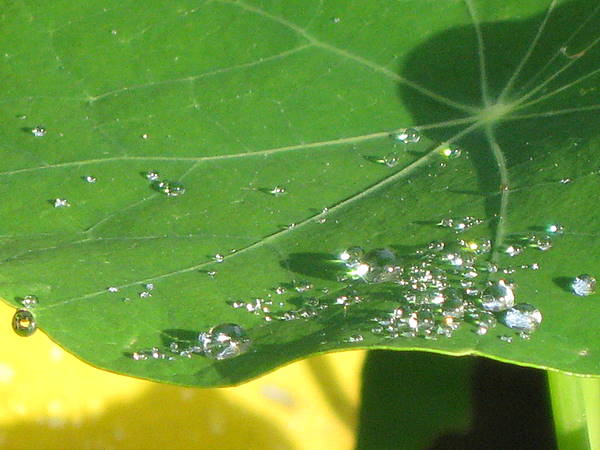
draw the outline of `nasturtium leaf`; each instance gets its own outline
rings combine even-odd
[[[600,275],[597,193],[600,170],[599,112],[600,108],[600,2],[596,1],[472,0],[419,1],[275,0],[177,0],[170,2],[89,1],[75,5],[67,1],[18,3],[3,1],[0,22],[3,38],[0,102],[2,106],[0,190],[0,295],[15,307],[26,294],[39,297],[34,320],[47,335],[87,362],[116,372],[182,385],[215,386],[238,383],[310,354],[361,347],[429,351],[453,355],[481,355],[518,364],[588,375],[600,375],[600,345],[595,324],[600,315],[598,296],[578,297],[569,292],[570,279],[581,274]],[[405,268],[419,258],[413,253],[433,240],[448,242],[459,239],[491,240],[492,251],[477,258],[500,266],[500,273],[478,272],[477,286],[501,276],[513,285],[517,303],[532,303],[544,315],[541,327],[525,340],[501,323],[483,335],[476,325],[465,323],[450,337],[396,337],[371,331],[399,305],[398,286],[393,283],[365,283],[359,267],[356,280],[338,281],[345,264],[334,260],[347,247],[391,248]],[[152,348],[169,357],[171,343],[191,345],[198,335],[223,322],[240,325],[252,341],[246,353],[219,361],[195,353],[191,358],[152,359]],[[564,233],[551,235],[552,249],[541,251],[523,238],[527,232],[544,239],[546,226],[564,225]],[[463,233],[437,223],[467,216],[482,222]],[[418,129],[420,141],[404,144],[389,137],[405,127]],[[511,258],[505,251],[511,245],[524,245],[525,251]],[[154,170],[160,180],[146,178]],[[540,270],[520,268],[536,264]]]

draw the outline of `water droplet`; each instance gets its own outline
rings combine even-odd
[[[152,297],[152,294],[148,291],[143,291],[138,294],[140,298],[147,298]]]
[[[148,355],[146,353],[142,352],[134,352],[131,356],[133,357],[131,358],[137,361],[142,360],[146,360],[148,359]]]
[[[42,137],[46,135],[47,134],[47,130],[42,126],[39,126],[39,125],[31,129],[33,136],[38,137]]]
[[[516,256],[522,253],[523,251],[523,247],[518,245],[510,245],[505,249],[505,253],[512,257]]]
[[[53,204],[55,208],[71,207],[69,206],[71,206],[68,200],[60,198],[57,198],[53,200]]]
[[[217,273],[217,271],[208,271],[207,274],[210,278],[212,278],[216,277]]]
[[[546,251],[553,247],[552,240],[550,236],[545,235],[543,236],[531,236],[529,246],[536,248],[542,251]]]
[[[358,334],[359,335],[352,335],[345,339],[344,342],[349,343],[356,343],[364,341],[364,337],[362,335]]]
[[[562,234],[564,231],[564,226],[563,226],[559,224],[550,224],[546,229],[547,232],[549,233],[558,234]]]
[[[392,139],[404,143],[404,144],[415,143],[419,142],[421,137],[419,131],[413,128],[406,128],[397,131],[391,135]]]
[[[505,280],[500,279],[496,284],[485,289],[481,299],[481,304],[483,308],[489,311],[498,312],[513,307],[515,300],[514,294],[511,286],[505,282]]]
[[[535,331],[539,326],[542,321],[542,315],[540,311],[532,305],[524,303],[520,303],[507,310],[504,314],[504,324],[510,328],[522,331],[528,333]]]
[[[398,164],[400,160],[400,156],[398,152],[391,152],[386,155],[377,159],[373,160],[376,162],[380,164],[386,165],[386,166],[391,168],[396,166]]]
[[[314,288],[313,284],[307,281],[294,281],[293,284],[294,288],[297,292],[301,293],[305,292]]]
[[[87,175],[83,177],[83,180],[88,183],[96,183],[97,180],[95,176],[89,175]]]
[[[462,232],[482,223],[484,221],[470,216],[460,218],[450,218],[442,219],[437,225],[443,228],[450,228],[458,232]]]
[[[513,342],[513,338],[510,336],[504,335],[502,335],[498,338],[502,341],[507,343],[511,343]]]
[[[562,184],[567,184],[572,182],[572,179],[570,178],[563,178],[558,181]]]
[[[339,259],[347,264],[355,264],[360,262],[364,255],[364,249],[360,247],[354,246],[356,247],[351,247],[341,252],[339,256]]]
[[[208,332],[199,334],[199,340],[203,354],[210,359],[222,360],[237,357],[249,349],[251,342],[242,327],[236,324],[228,323],[224,323],[211,328]]]
[[[453,159],[457,158],[461,156],[462,150],[459,146],[452,144],[449,145],[439,150],[440,155],[448,159]]]
[[[150,136],[146,133],[145,133],[140,136],[143,140],[147,140],[149,137]]]
[[[155,287],[153,283],[148,283],[144,285],[145,289],[148,291],[150,291],[154,289],[154,287]]]
[[[358,263],[358,264],[351,266],[349,272],[348,270],[348,275],[352,278],[356,279],[359,278],[363,278],[368,274],[371,269],[370,265],[366,263]]]
[[[276,186],[274,187],[268,191],[271,194],[277,197],[283,195],[287,193],[287,191],[285,187],[281,186]]]
[[[331,19],[334,24],[337,24],[341,22],[341,19],[339,17],[335,17]]]
[[[115,293],[119,291],[119,288],[114,286],[110,286],[112,287],[108,287],[107,290],[108,292]]]
[[[145,173],[145,177],[149,180],[151,181],[155,181],[159,180],[160,176],[159,172],[155,171],[149,171]]]
[[[275,289],[275,293],[281,295],[285,293],[286,291],[285,287],[283,286],[277,286]]]
[[[24,337],[30,336],[37,330],[37,326],[35,318],[33,314],[29,311],[25,309],[18,309],[15,313],[12,320],[12,325],[13,329],[17,335]]]
[[[215,254],[213,258],[215,262],[220,263],[222,263],[224,260],[225,259],[224,255],[218,253],[216,254]]]
[[[588,274],[583,274],[574,278],[571,284],[571,286],[573,293],[579,296],[586,296],[590,295],[594,293],[596,288],[596,279]]]
[[[185,192],[185,188],[182,184],[178,182],[174,182],[166,180],[165,181],[155,180],[152,185],[154,189],[165,194],[169,197],[175,197],[183,195]]]

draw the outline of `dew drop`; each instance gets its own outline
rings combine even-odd
[[[148,171],[145,173],[145,177],[149,180],[151,181],[155,181],[159,180],[160,176],[159,172],[155,171]]]
[[[351,247],[343,251],[339,255],[339,259],[347,264],[355,264],[360,262],[364,255],[364,248],[356,246],[355,247]]]
[[[149,137],[150,136],[146,133],[145,133],[140,136],[143,140],[147,140]]]
[[[83,177],[83,179],[84,181],[91,184],[96,183],[97,179],[95,176],[89,175],[87,175]]]
[[[149,291],[153,290],[155,286],[154,285],[153,283],[148,283],[144,285],[144,288],[148,291]]]
[[[68,200],[60,198],[57,198],[53,200],[53,206],[56,208],[60,208],[69,207],[71,206]]]
[[[574,278],[571,284],[571,288],[574,294],[580,296],[586,296],[590,295],[594,293],[596,288],[596,279],[588,274],[583,274]]]
[[[119,291],[119,288],[114,286],[111,286],[107,288],[107,291],[111,293],[115,293]]]
[[[287,193],[287,191],[285,187],[281,186],[274,186],[273,188],[268,191],[271,195],[276,196],[276,197],[281,196]]]
[[[505,253],[512,257],[516,256],[522,253],[524,248],[518,245],[510,245],[505,249]]]
[[[213,258],[215,262],[220,263],[222,263],[224,260],[225,259],[224,255],[218,253],[216,254],[215,254]]]
[[[510,336],[504,335],[502,335],[498,338],[502,341],[507,343],[511,343],[513,342],[513,338]]]
[[[24,337],[30,336],[37,330],[37,326],[35,318],[33,314],[29,311],[25,309],[18,309],[15,313],[12,320],[12,325],[13,329],[17,335]]]
[[[175,197],[183,195],[185,192],[185,187],[181,183],[165,180],[163,181],[159,180],[155,180],[152,185],[154,189],[160,192],[165,194],[169,197]]]
[[[241,326],[231,323],[223,323],[212,328],[207,332],[200,333],[198,337],[203,354],[210,359],[222,360],[236,357],[244,353],[249,349],[251,342],[247,336],[245,331]]]
[[[380,164],[386,165],[386,166],[391,168],[396,166],[400,161],[400,156],[398,152],[391,152],[386,155],[380,158],[373,160],[376,162]]]
[[[514,294],[511,286],[505,282],[505,280],[500,279],[496,284],[485,289],[481,299],[481,304],[483,308],[489,311],[498,312],[513,307],[515,300]]]
[[[465,231],[479,224],[483,223],[483,220],[474,218],[470,216],[459,218],[446,218],[441,220],[437,225],[443,228],[449,228],[455,230],[453,231],[461,232]]]
[[[521,303],[507,310],[504,315],[504,324],[510,328],[522,331],[528,333],[530,333],[538,329],[540,324],[542,321],[542,315],[540,311],[532,305],[524,303]]]
[[[559,224],[550,224],[546,229],[547,232],[549,233],[556,234],[560,234],[564,233],[564,226],[563,226]]]
[[[285,287],[283,286],[277,286],[275,289],[275,293],[279,295],[281,295],[285,293],[286,291]]]
[[[406,128],[397,131],[391,135],[392,139],[404,143],[404,144],[415,143],[419,142],[421,137],[419,131],[413,128]]]
[[[138,294],[140,298],[147,298],[152,297],[152,296],[151,292],[147,291],[143,291]]]
[[[47,134],[47,130],[42,126],[38,125],[31,129],[31,133],[36,137],[42,137],[46,135]]]
[[[448,159],[454,159],[460,157],[462,153],[462,149],[459,146],[452,144],[449,145],[439,150],[440,155]]]
[[[37,296],[33,295],[27,295],[21,299],[20,302],[24,308],[31,309],[36,307],[38,303],[38,299]]]
[[[546,251],[550,249],[553,245],[552,240],[550,236],[544,235],[546,236],[535,236],[530,239],[530,246],[538,249],[542,251]]]

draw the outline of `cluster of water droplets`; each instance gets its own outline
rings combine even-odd
[[[186,190],[183,184],[179,182],[162,179],[158,171],[152,170],[145,173],[146,179],[150,181],[152,189],[164,194],[168,197],[176,197],[180,196],[184,194]]]
[[[173,340],[170,344],[168,350],[162,350],[158,347],[154,347],[149,350],[143,350],[137,351],[131,354],[132,358],[137,361],[142,360],[174,360],[184,358],[190,358],[194,355],[200,355],[210,359],[219,360],[231,359],[239,356],[245,353],[250,349],[251,340],[242,326],[232,323],[224,323],[215,326],[205,332],[200,332],[195,342]]]

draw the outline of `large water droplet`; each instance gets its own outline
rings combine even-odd
[[[536,330],[539,326],[542,320],[542,315],[540,311],[530,304],[523,303],[515,306],[507,310],[504,315],[504,323],[510,328],[530,333]]]
[[[392,139],[404,143],[404,144],[415,143],[419,142],[421,137],[419,131],[413,128],[406,128],[400,130],[396,132],[391,135]]]
[[[212,359],[221,360],[233,358],[242,354],[249,349],[251,342],[242,327],[236,324],[230,323],[223,323],[212,328],[207,332],[200,333],[199,340],[203,354],[207,357]]]
[[[185,192],[185,187],[181,183],[165,180],[163,181],[159,180],[155,180],[152,185],[156,190],[165,194],[170,197],[175,197],[183,195]]]
[[[586,296],[590,295],[594,293],[596,288],[596,279],[588,274],[582,274],[573,279],[571,286],[573,293],[579,296]]]
[[[35,127],[31,129],[31,133],[36,137],[42,137],[46,135],[47,131],[43,126],[38,125],[38,126]]]
[[[484,309],[495,312],[502,311],[507,309],[513,307],[515,300],[514,294],[511,286],[501,279],[496,284],[485,289],[481,299],[481,304]]]
[[[13,317],[12,324],[13,329],[17,335],[25,337],[30,336],[37,330],[37,326],[35,318],[33,314],[29,311],[25,309],[20,309],[15,312]]]

